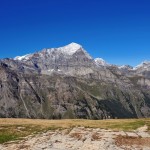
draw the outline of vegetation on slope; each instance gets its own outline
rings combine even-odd
[[[149,132],[150,130],[150,119],[125,119],[105,120],[60,120],[52,120],[32,119],[0,119],[0,142],[1,144],[7,142],[17,140],[19,140],[27,136],[31,135],[33,136],[38,133],[45,132],[49,130],[63,129],[68,128],[78,127],[95,128],[111,129],[116,131],[119,130],[129,131],[134,130],[145,125],[149,126],[148,127]]]

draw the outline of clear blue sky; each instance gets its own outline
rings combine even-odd
[[[120,65],[125,64],[129,64],[134,66],[145,60],[150,60],[150,0],[0,0],[0,58],[10,57],[14,57],[17,55],[22,55],[36,51],[43,48],[58,47],[74,42],[81,44],[93,57],[103,57],[107,62]]]

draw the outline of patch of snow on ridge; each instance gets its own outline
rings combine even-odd
[[[118,67],[119,69],[123,69],[127,67],[124,65]]]
[[[105,60],[104,60],[101,58],[95,58],[94,60],[96,65],[99,66],[107,66],[108,65]]]
[[[24,60],[28,60],[31,56],[31,54],[29,54],[22,56],[18,56],[13,59],[16,60],[21,60],[19,61]]]
[[[134,68],[132,66],[128,65],[124,65],[117,67],[120,69],[125,69],[132,70]]]
[[[145,70],[147,67],[150,67],[150,61],[145,61],[143,62],[132,69],[136,70],[142,67],[144,67]]]
[[[49,70],[46,71],[52,72],[56,70],[53,69],[51,69]]]

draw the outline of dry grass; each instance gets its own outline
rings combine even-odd
[[[22,149],[29,149],[30,145],[20,145],[18,148],[21,150]]]
[[[145,125],[147,125],[149,130],[150,130],[150,119],[124,119],[104,120],[78,120],[80,119],[74,120],[68,120],[70,119],[62,120],[52,120],[32,119],[15,119],[9,118],[3,119],[4,118],[0,119],[0,143],[2,143],[18,139],[33,134],[31,135],[41,132],[45,132],[48,130],[65,129],[69,129],[75,127],[80,127],[80,126],[88,128],[97,128],[110,129],[118,131],[119,130],[123,130],[127,131],[134,130]],[[95,137],[93,138],[98,138],[95,134]]]
[[[70,137],[80,140],[81,140],[82,136],[82,134],[77,132],[73,133],[72,134],[71,132]]]
[[[117,141],[115,142],[117,146],[131,146],[135,145],[138,146],[142,146],[140,145],[150,147],[150,138],[145,138],[137,137],[127,136],[123,136],[119,135],[115,140]]]
[[[150,130],[150,119],[121,119],[103,120],[82,120],[77,119],[72,120],[67,119],[61,120],[51,120],[33,119],[14,119],[10,118],[8,119],[0,119],[0,128],[1,126],[16,125],[25,125],[40,126],[46,128],[48,127],[53,129],[58,128],[69,128],[79,126],[87,127],[92,128],[101,128],[106,129],[123,130],[131,130],[136,129],[145,125],[147,125],[149,128]]]
[[[95,141],[96,139],[96,141],[101,139],[101,138],[100,134],[96,133],[93,133],[92,136],[92,140]]]

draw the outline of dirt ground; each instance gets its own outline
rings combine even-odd
[[[0,146],[0,150],[150,150],[150,134],[147,130],[147,126],[143,126],[131,132],[120,131],[116,131],[97,128],[73,127],[75,128],[73,128],[53,131],[48,131],[44,133],[38,134],[34,137],[30,136],[27,137],[23,140],[17,142],[13,142],[5,144],[1,144]]]

